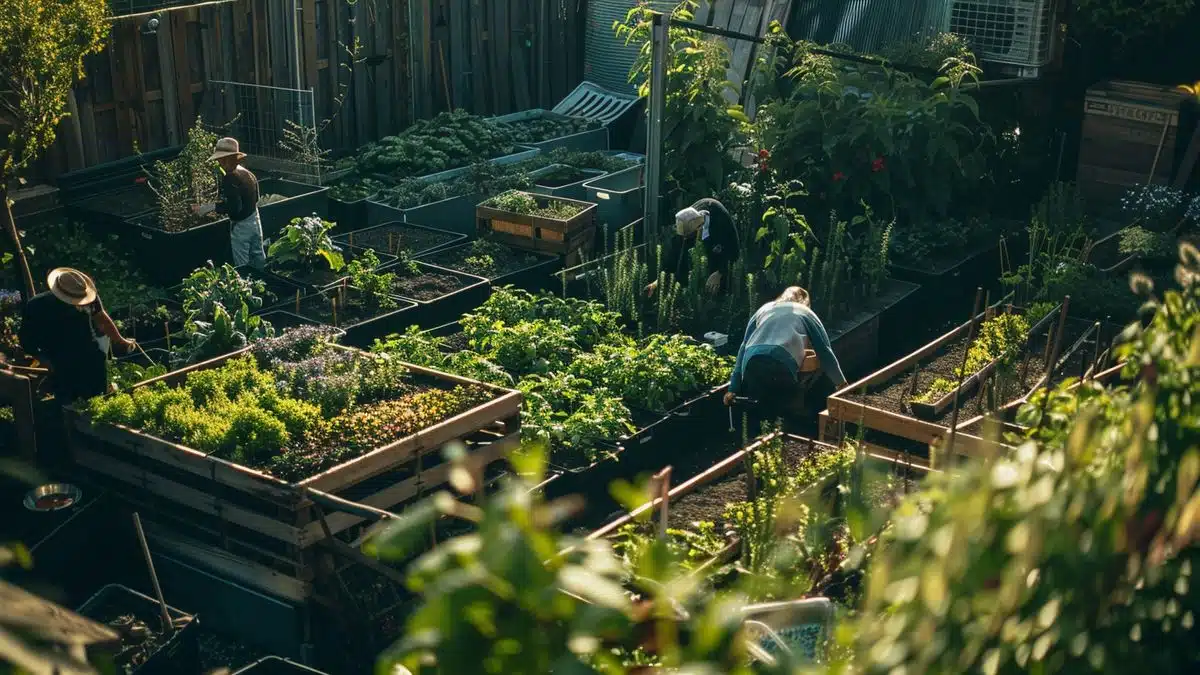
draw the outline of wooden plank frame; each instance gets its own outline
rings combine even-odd
[[[820,440],[835,440],[841,436],[838,426],[849,424],[927,446],[939,446],[951,436],[951,429],[946,425],[920,419],[916,417],[881,409],[850,398],[852,394],[875,384],[882,383],[911,370],[914,365],[943,348],[963,338],[986,316],[999,307],[998,303],[987,308],[972,320],[964,323],[909,355],[831,394],[827,400],[827,410],[821,413]],[[980,457],[990,454],[998,447],[996,443],[976,436],[955,431],[953,449],[956,455]],[[1058,316],[1062,309],[1061,304],[1030,329],[1030,336]]]
[[[476,206],[477,234],[486,237],[517,248],[558,254],[568,256],[568,264],[582,253],[590,253],[594,242],[596,225],[595,220],[596,204],[560,197],[521,192],[536,200],[540,206],[554,201],[576,205],[583,210],[566,220],[526,214],[519,214],[488,206],[486,201]]]
[[[36,424],[33,407],[34,399],[34,384],[30,377],[5,368],[0,368],[0,404],[12,406],[17,445],[21,456],[29,462],[34,462],[37,458]]]
[[[488,463],[502,459],[518,440],[521,393],[405,363],[411,374],[450,385],[469,384],[483,387],[497,394],[491,401],[294,484],[244,466],[212,456],[138,430],[118,425],[93,425],[87,415],[76,407],[66,409],[73,459],[80,465],[120,484],[178,503],[182,510],[203,515],[245,530],[248,537],[265,539],[268,545],[306,549],[318,542],[322,534],[311,512],[312,502],[305,495],[306,489],[332,494],[361,486],[367,481],[381,476],[385,482],[363,499],[367,505],[389,508],[448,481],[449,466],[432,461],[423,467],[424,458],[452,440],[468,442],[484,430],[500,427],[473,448],[471,461]],[[177,385],[189,372],[216,367],[249,350],[241,350],[135,385],[140,388],[158,382]],[[336,533],[361,521],[338,513]],[[392,484],[385,473],[407,472],[405,479]],[[337,350],[358,351],[337,345]]]

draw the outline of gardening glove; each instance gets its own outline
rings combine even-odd
[[[720,272],[713,272],[708,278],[705,287],[709,293],[715,293],[719,290],[722,276]]]
[[[645,294],[649,297],[655,293],[657,286],[657,281],[653,281],[646,286],[644,290]]]

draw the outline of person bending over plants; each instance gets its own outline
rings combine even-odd
[[[804,288],[794,286],[786,289],[777,299],[762,306],[749,321],[743,342],[739,349],[724,402],[729,407],[739,395],[746,395],[762,404],[782,410],[791,408],[814,381],[816,372],[823,371],[836,386],[840,387],[846,382],[824,326],[810,306],[809,294]]]
[[[137,343],[123,337],[103,307],[92,279],[84,273],[70,268],[59,268],[50,272],[47,281],[49,290],[31,298],[24,308],[19,336],[20,343],[25,350],[47,364],[52,372],[51,385],[56,398],[63,406],[77,400],[103,394],[107,389],[106,357],[111,345],[119,347],[122,353],[132,352]]]
[[[677,213],[675,227],[676,236],[672,237],[662,262],[664,271],[674,274],[675,279],[682,281],[687,279],[691,263],[691,249],[699,242],[703,247],[712,272],[706,281],[706,290],[710,293],[715,293],[724,288],[733,264],[740,255],[740,238],[735,224],[726,207],[716,199],[704,198]],[[648,296],[652,296],[657,289],[658,281],[653,281],[644,288]]]

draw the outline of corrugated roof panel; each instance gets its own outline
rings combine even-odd
[[[875,52],[885,45],[916,35],[947,31],[949,27],[950,0],[906,0],[902,3],[891,0],[807,0],[794,4],[788,33],[795,39],[807,39],[821,44],[836,43],[845,44],[860,52]]]
[[[585,68],[584,79],[591,81],[615,92],[634,94],[637,88],[629,82],[629,72],[641,47],[637,44],[626,45],[623,39],[617,37],[612,27],[615,21],[624,21],[628,11],[637,4],[637,0],[590,0],[587,11],[588,15],[585,43]]]

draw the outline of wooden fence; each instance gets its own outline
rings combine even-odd
[[[297,18],[292,0],[238,0],[181,9],[160,13],[157,33],[145,33],[146,16],[114,20],[107,50],[89,59],[86,79],[77,86],[57,144],[40,165],[38,175],[46,177],[181,143],[201,106],[208,81],[229,81],[290,88],[296,87],[298,62],[300,88],[313,88],[317,121],[332,119],[321,134],[323,147],[348,149],[407,127],[415,117],[425,117],[454,106],[482,114],[498,114],[534,107],[551,107],[582,80],[582,28],[587,0],[356,0],[300,0]],[[348,45],[359,44],[355,59],[349,58]],[[301,36],[297,55],[296,25]]]

